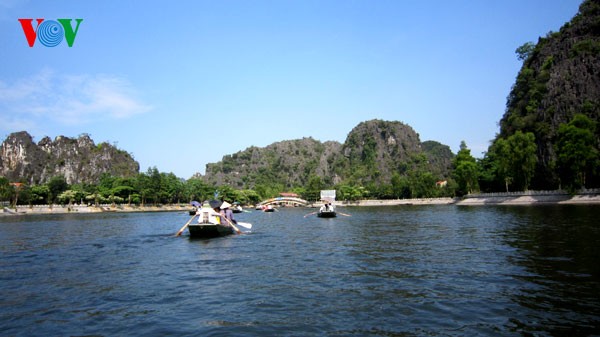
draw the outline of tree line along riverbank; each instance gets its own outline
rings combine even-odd
[[[600,188],[591,190],[584,190],[577,194],[573,195],[563,191],[534,191],[499,193],[490,193],[472,194],[459,198],[425,198],[381,200],[335,201],[336,206],[343,207],[354,207],[414,205],[458,205],[471,206],[494,205],[520,205],[565,204],[600,204]],[[191,206],[187,204],[155,205],[105,205],[36,205],[32,206],[20,205],[15,208],[4,207],[0,215],[43,214],[82,213],[123,212],[174,212],[179,211],[183,212],[191,210]],[[308,207],[316,207],[321,205],[317,202],[309,205]]]

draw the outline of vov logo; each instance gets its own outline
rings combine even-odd
[[[47,47],[54,47],[58,45],[62,42],[63,38],[66,39],[68,46],[72,47],[80,25],[83,19],[74,19],[77,22],[74,30],[71,24],[72,19],[59,19],[55,20],[36,19],[37,23],[36,29],[33,28],[33,19],[22,18],[18,20],[21,24],[24,33],[28,43],[29,47],[33,47],[35,43],[36,39],[43,45]]]

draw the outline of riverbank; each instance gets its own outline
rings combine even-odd
[[[336,201],[335,205],[341,207],[360,207],[414,205],[450,205],[473,206],[496,205],[541,205],[564,204],[600,204],[600,189],[585,190],[578,194],[572,195],[564,191],[534,191],[499,193],[491,193],[471,194],[461,198],[429,198],[407,199],[379,200]],[[85,213],[120,212],[188,212],[192,207],[184,203],[175,205],[147,205],[143,206],[133,205],[101,205],[97,206],[77,205],[49,205],[19,206],[15,209],[4,207],[0,215],[50,214]],[[320,204],[315,204],[311,207],[320,207]]]
[[[504,193],[491,193],[467,195],[455,204],[460,205],[472,206],[483,205],[532,205],[555,204],[600,204],[600,190],[597,189],[593,190],[586,190],[573,196],[565,191],[532,191]]]
[[[364,200],[348,202],[340,201],[336,202],[336,206],[386,206],[409,205],[458,205],[471,206],[494,205],[531,205],[554,204],[600,204],[600,189],[584,190],[577,194],[573,195],[565,191],[558,190],[554,191],[531,191],[500,193],[488,193],[470,194],[461,198],[432,198],[410,199],[378,200]]]
[[[335,206],[347,206],[351,207],[356,206],[387,206],[410,205],[442,205],[455,204],[460,200],[457,198],[420,198],[416,199],[398,199],[376,200],[369,200],[347,201],[336,201]]]
[[[191,206],[183,204],[176,205],[147,205],[143,206],[133,205],[100,205],[96,206],[78,205],[38,205],[30,206],[24,205],[18,206],[17,209],[4,207],[0,215],[12,215],[35,214],[56,214],[79,213],[92,213],[115,212],[172,212],[177,211],[186,212],[192,209]]]

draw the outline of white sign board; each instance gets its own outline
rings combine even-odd
[[[336,196],[336,190],[322,190],[321,189],[320,194],[321,199],[330,199],[335,200]]]

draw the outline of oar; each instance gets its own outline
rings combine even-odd
[[[241,231],[231,222],[233,221],[231,221],[227,218],[223,216],[221,218],[225,219],[233,228],[237,233],[237,234],[241,234]]]
[[[194,216],[192,216],[188,222],[177,232],[175,236],[180,236],[182,233],[196,216],[195,214]]]
[[[352,215],[347,214],[337,211],[335,211],[339,214],[341,214],[341,215],[350,217]]]
[[[316,214],[318,211],[314,212],[312,212],[307,214],[303,216],[305,218],[310,215]]]
[[[252,228],[252,224],[251,223],[239,222],[240,221],[236,222],[236,224],[245,228],[250,229]]]

